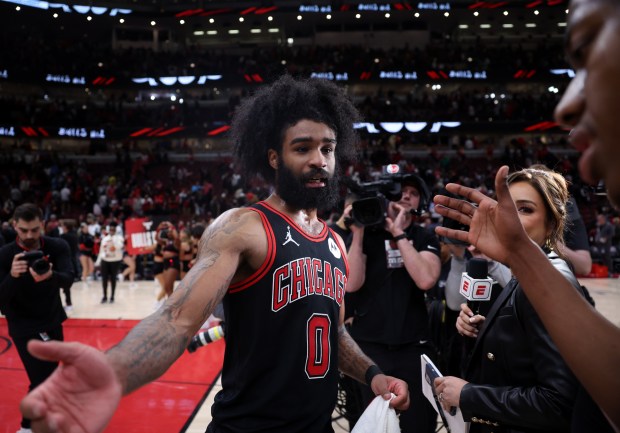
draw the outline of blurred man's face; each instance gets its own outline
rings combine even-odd
[[[36,249],[40,247],[40,239],[42,232],[42,223],[40,219],[37,218],[31,221],[26,221],[19,219],[15,222],[14,227],[17,233],[19,243],[28,249]]]
[[[616,207],[620,206],[620,122],[617,117],[620,112],[620,3],[615,0],[571,0],[567,32],[567,55],[575,70],[576,74],[557,107],[555,115],[558,122],[572,129],[569,140],[582,154],[579,164],[581,179],[595,185],[601,178],[605,181],[610,200]]]

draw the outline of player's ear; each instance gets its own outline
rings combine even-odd
[[[269,149],[268,152],[268,160],[269,164],[274,170],[278,168],[279,155],[277,151],[273,149]]]

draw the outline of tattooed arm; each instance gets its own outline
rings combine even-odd
[[[256,237],[250,234],[255,221],[255,213],[251,211],[236,209],[223,215],[207,228],[199,244],[197,261],[162,308],[141,322],[116,346],[106,352],[121,382],[124,395],[163,374],[184,351],[192,338],[224,296],[239,267],[242,255],[247,245],[247,240]]]
[[[341,372],[355,379],[361,383],[365,383],[371,387],[375,395],[381,395],[386,399],[391,399],[391,393],[395,394],[395,398],[390,401],[390,405],[399,410],[406,410],[409,406],[409,395],[407,383],[399,379],[382,374],[378,374],[371,378],[368,384],[365,376],[369,368],[375,364],[369,357],[365,355],[358,345],[349,334],[344,325],[345,309],[344,300],[340,308],[338,334],[338,367]],[[344,244],[341,238],[337,234],[337,239],[344,252]]]
[[[39,432],[96,433],[103,431],[113,414],[121,397],[161,375],[184,351],[191,338],[224,296],[230,283],[238,280],[251,273],[253,268],[264,260],[268,244],[260,220],[255,212],[245,209],[235,209],[224,214],[208,227],[200,242],[197,262],[162,308],[142,321],[117,345],[105,353],[79,343],[31,342],[28,349],[37,357],[61,362],[61,367],[22,401],[21,408],[25,416],[33,420],[33,429]]]

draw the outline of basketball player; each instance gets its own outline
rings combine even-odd
[[[496,177],[497,202],[477,191],[452,183],[446,187],[451,193],[466,197],[468,202],[439,195],[435,199],[437,212],[471,226],[469,232],[436,228],[437,234],[473,243],[486,255],[508,265],[519,280],[525,292],[568,365],[617,431],[620,431],[620,376],[617,369],[620,364],[620,329],[592,308],[553,267],[542,250],[527,239],[527,235],[520,222],[506,183],[508,167],[501,167]],[[583,153],[579,165],[581,178],[595,186],[599,180],[604,180],[610,201],[617,209],[620,205],[620,123],[616,117],[620,106],[620,30],[620,0],[571,0],[566,41],[567,55],[577,73],[557,107],[555,115],[558,122],[572,129],[569,138],[572,144]],[[584,429],[574,431],[601,431],[590,425]]]
[[[208,432],[332,432],[331,417],[337,398],[337,369],[371,386],[375,394],[387,398],[395,409],[405,410],[409,404],[407,385],[401,380],[383,374],[352,340],[343,326],[343,302],[348,270],[343,242],[316,216],[319,205],[330,205],[337,197],[339,164],[355,151],[356,135],[352,127],[358,113],[340,88],[329,82],[320,80],[297,81],[285,76],[247,100],[237,109],[230,133],[238,157],[247,173],[260,173],[265,179],[275,182],[275,193],[255,207],[229,210],[212,223],[201,238],[198,260],[162,308],[141,322],[119,344],[105,353],[77,343],[29,345],[34,355],[64,363],[52,377],[23,400],[22,411],[33,420],[35,431],[101,433],[122,396],[159,377],[181,354],[217,304],[223,300],[227,325],[226,346],[221,390],[215,398]]]

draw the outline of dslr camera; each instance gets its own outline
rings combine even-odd
[[[36,274],[42,275],[48,272],[50,268],[50,264],[42,251],[37,250],[35,251],[31,251],[25,252],[20,260],[27,261],[29,267],[33,269]]]
[[[391,164],[382,167],[382,173],[377,181],[369,182],[358,182],[348,181],[348,188],[360,198],[352,203],[352,209],[351,216],[354,222],[366,227],[373,226],[382,226],[386,218],[388,201],[398,202],[402,196],[402,183],[406,181],[413,181],[420,194],[420,202],[418,208],[414,213],[419,214],[426,210],[430,196],[428,189],[424,181],[417,175],[410,173],[401,173],[399,165]]]

